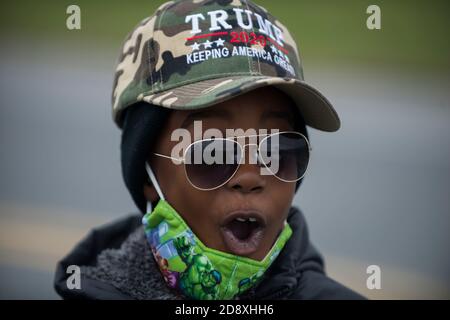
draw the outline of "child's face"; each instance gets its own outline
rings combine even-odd
[[[221,187],[210,191],[202,191],[193,187],[187,179],[183,164],[176,164],[169,159],[155,156],[150,156],[150,163],[166,199],[184,219],[193,231],[205,245],[218,250],[258,260],[262,260],[271,248],[279,233],[282,229],[295,193],[295,182],[284,182],[271,175],[261,175],[259,166],[249,163],[249,147],[245,148],[245,164],[241,165],[235,175]],[[171,141],[171,135],[174,130],[183,126],[194,136],[194,121],[202,120],[202,131],[212,128],[220,129],[225,137],[225,129],[255,129],[257,132],[261,129],[285,131],[293,130],[293,108],[291,100],[281,92],[271,87],[266,87],[248,93],[206,109],[187,111],[173,111],[168,120],[152,151],[166,155],[171,155],[172,149],[180,141]],[[224,225],[231,214],[240,212],[244,215],[250,212],[260,218],[263,224],[256,224],[261,230],[257,235],[237,243],[229,234],[230,226]],[[154,201],[158,198],[153,187],[146,185],[143,189],[147,199]]]

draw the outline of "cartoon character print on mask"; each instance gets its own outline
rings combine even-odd
[[[206,246],[200,241],[173,207],[166,200],[160,200],[155,209],[144,216],[143,221],[146,237],[163,276],[168,286],[178,291],[180,295],[190,299],[208,300],[221,299],[234,299],[259,283],[265,272],[278,255],[293,232],[287,223],[268,255],[261,261],[235,255],[213,249]]]

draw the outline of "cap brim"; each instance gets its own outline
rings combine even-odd
[[[277,77],[257,76],[234,76],[232,77],[225,77],[200,81],[164,91],[156,94],[142,97],[142,100],[155,105],[178,110],[188,110],[205,108],[230,99],[260,87],[273,86],[281,90],[292,98],[305,121],[305,124],[316,129],[330,132],[337,131],[340,127],[340,120],[337,113],[329,101],[316,89],[302,81],[294,79],[286,79]]]

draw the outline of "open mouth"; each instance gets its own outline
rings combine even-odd
[[[259,247],[264,234],[265,226],[265,221],[260,214],[253,212],[236,212],[229,215],[225,220],[221,228],[222,233],[225,244],[229,252],[241,256],[248,256],[255,252]]]

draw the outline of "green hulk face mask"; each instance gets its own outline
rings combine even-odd
[[[142,220],[146,236],[155,259],[168,286],[176,290],[189,299],[211,300],[216,299],[233,299],[257,284],[271,264],[276,258],[293,232],[287,222],[273,246],[264,259],[260,261],[219,251],[205,246],[192,231],[182,218],[164,198],[150,166],[146,163],[146,169],[152,183],[161,198],[153,211],[149,202],[147,211]]]

